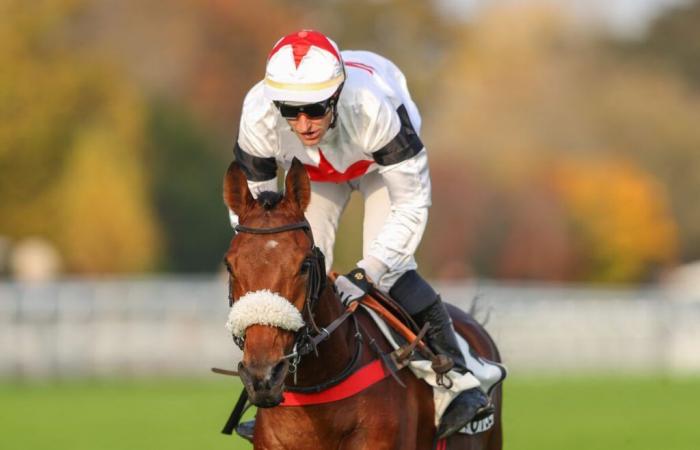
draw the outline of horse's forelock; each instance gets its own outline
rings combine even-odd
[[[284,197],[281,193],[277,192],[269,191],[264,191],[259,194],[257,198],[257,203],[261,206],[266,210],[272,210],[282,201]]]

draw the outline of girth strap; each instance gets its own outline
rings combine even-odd
[[[379,358],[375,360],[356,371],[351,375],[344,379],[343,382],[317,393],[308,393],[286,392],[283,394],[284,400],[279,406],[285,407],[296,406],[302,406],[327,403],[338,401],[350,397],[359,393],[388,377],[390,372]]]

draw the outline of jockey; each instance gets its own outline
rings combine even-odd
[[[436,351],[451,357],[458,372],[466,373],[468,369],[459,348],[450,318],[438,294],[418,273],[414,254],[423,235],[431,202],[431,187],[426,150],[420,138],[421,117],[407,89],[405,77],[391,61],[368,51],[339,51],[335,43],[319,31],[303,30],[284,37],[275,44],[268,57],[265,78],[249,91],[244,101],[238,138],[234,148],[235,157],[246,176],[252,195],[277,190],[277,164],[287,168],[295,156],[304,164],[311,181],[311,200],[306,212],[316,243],[324,253],[327,272],[332,267],[333,247],[339,220],[352,192],[358,190],[364,196],[363,256],[353,271],[337,278],[336,289],[344,303],[365,296],[368,289],[368,280],[399,302],[421,326],[429,321],[428,341]],[[461,392],[450,404],[444,414],[438,434],[442,437],[452,434],[490,409],[489,398],[480,387]],[[230,211],[232,224],[236,225],[239,219]]]

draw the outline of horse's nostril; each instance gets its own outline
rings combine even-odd
[[[263,379],[255,379],[253,383],[253,387],[255,391],[261,391],[268,390],[269,388],[269,384],[267,380]]]
[[[270,381],[275,384],[280,381],[284,378],[286,374],[286,370],[288,366],[288,360],[284,359],[280,361],[272,368],[271,373]]]

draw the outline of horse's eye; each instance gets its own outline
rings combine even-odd
[[[300,274],[305,274],[309,271],[311,263],[309,260],[305,260],[301,265],[300,270]]]
[[[228,281],[228,298],[229,306],[230,308],[233,304],[234,300],[233,293],[233,286],[234,278],[232,274],[230,274]]]

